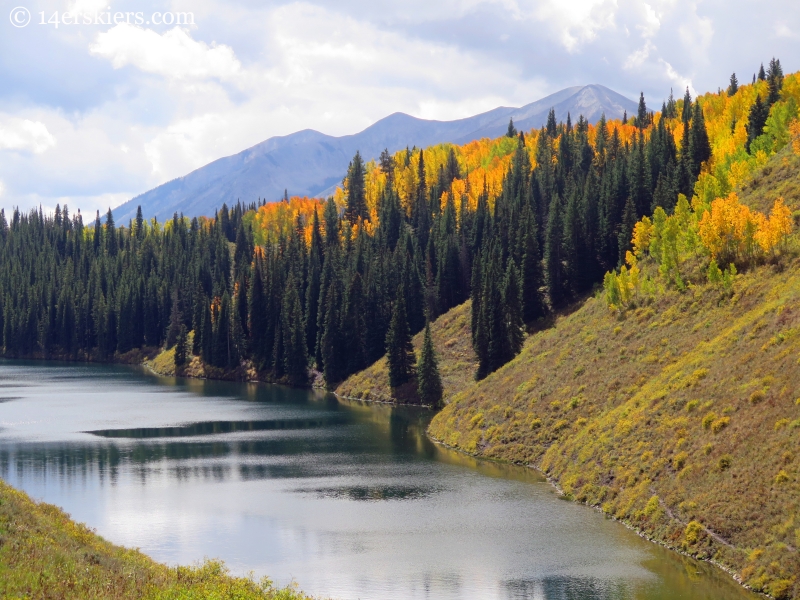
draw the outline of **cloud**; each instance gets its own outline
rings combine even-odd
[[[800,69],[800,4],[782,0],[780,10],[747,6],[732,11],[726,2],[690,0],[413,0],[400,3],[378,3],[373,0],[169,0],[114,0],[114,11],[193,11],[196,25],[190,28],[126,24],[102,27],[34,27],[0,36],[0,172],[5,191],[0,205],[53,206],[58,202],[84,207],[84,213],[115,204],[220,157],[233,154],[275,135],[311,128],[333,135],[353,134],[396,110],[431,119],[457,119],[502,105],[520,106],[568,86],[600,82],[634,99],[643,91],[650,106],[656,109],[672,87],[679,96],[687,85],[694,94],[726,85],[730,72],[751,73],[773,55],[781,58],[787,73]],[[62,4],[74,12],[104,11],[109,2],[101,0],[68,0]]]
[[[242,66],[229,46],[213,43],[209,45],[201,41],[195,41],[186,29],[177,26],[163,34],[127,23],[121,23],[104,32],[97,35],[96,40],[89,49],[92,54],[110,60],[115,69],[131,65],[145,72],[164,76],[175,80],[216,78],[224,80],[236,77]]]
[[[56,139],[50,133],[44,123],[27,119],[0,116],[0,150],[26,151],[40,154],[56,145]]]

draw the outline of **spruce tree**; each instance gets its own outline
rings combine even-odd
[[[562,254],[563,221],[559,197],[554,195],[550,205],[545,240],[545,250],[544,255],[547,283],[551,306],[559,309],[566,301],[564,269]]]
[[[417,374],[418,394],[422,404],[431,406],[437,408],[441,406],[443,395],[443,388],[438,366],[438,362],[432,340],[430,329],[430,324],[426,322],[423,339],[423,343],[417,367]]]
[[[514,125],[513,120],[514,119],[510,119],[509,121],[508,128],[506,133],[506,137],[513,138],[517,137],[518,132]]]
[[[769,115],[769,107],[761,101],[760,96],[757,96],[755,101],[751,107],[749,113],[748,123],[746,127],[748,136],[745,144],[745,148],[749,153],[752,142],[762,134]]]
[[[727,95],[732,96],[736,94],[739,88],[738,80],[736,76],[735,71],[731,76],[729,85],[727,89]]]
[[[178,333],[175,347],[174,362],[176,370],[177,374],[187,362],[188,347],[187,340],[187,330],[185,325],[181,323]]]
[[[395,389],[407,382],[413,374],[415,359],[415,355],[407,320],[405,302],[402,290],[398,290],[393,308],[391,321],[386,339],[386,351],[389,373],[390,386]]]
[[[366,203],[365,188],[365,170],[364,163],[359,151],[357,151],[349,166],[345,180],[346,198],[345,218],[349,220],[351,224],[355,224],[358,219],[369,219],[369,216]]]
[[[647,109],[643,92],[641,92],[639,101],[636,121],[636,125],[640,130],[646,128],[649,122]]]

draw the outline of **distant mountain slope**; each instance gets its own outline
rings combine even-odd
[[[509,119],[513,118],[519,130],[538,128],[545,124],[549,110],[554,107],[557,120],[565,119],[568,112],[576,119],[581,113],[591,122],[596,122],[604,112],[608,118],[621,118],[625,110],[632,115],[637,107],[635,102],[601,85],[589,85],[568,88],[520,108],[500,107],[472,117],[451,121],[423,120],[401,113],[390,115],[357,134],[338,137],[329,136],[313,130],[304,130],[285,136],[274,137],[232,156],[219,159],[184,176],[170,181],[128,201],[114,210],[116,220],[123,225],[134,217],[137,206],[141,205],[146,217],[157,216],[161,221],[178,212],[188,216],[211,215],[223,203],[252,202],[260,198],[278,200],[286,188],[290,194],[314,196],[326,194],[341,182],[350,160],[358,149],[366,159],[377,158],[384,147],[393,152],[408,146],[425,147],[443,142],[464,143],[485,137],[498,137],[506,131]]]

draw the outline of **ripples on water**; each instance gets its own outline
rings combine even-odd
[[[436,447],[423,434],[430,415],[427,411],[340,401],[330,395],[274,386],[157,378],[135,369],[109,366],[0,361],[0,476],[35,497],[58,505],[115,543],[138,547],[160,561],[186,564],[208,556],[221,557],[237,574],[252,570],[284,584],[295,578],[307,592],[344,599],[464,598],[641,600],[752,598],[711,566],[675,555],[649,543],[592,510],[558,499],[550,487],[531,470],[479,461]]]

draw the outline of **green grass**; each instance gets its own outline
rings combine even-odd
[[[267,578],[257,582],[252,578],[232,577],[221,562],[212,560],[190,567],[168,567],[154,561],[141,552],[116,546],[106,541],[84,525],[74,522],[60,509],[49,504],[33,502],[28,496],[0,480],[0,598],[47,598],[104,599],[143,598],[163,600],[172,599],[301,600],[308,597],[293,588],[277,589]]]

